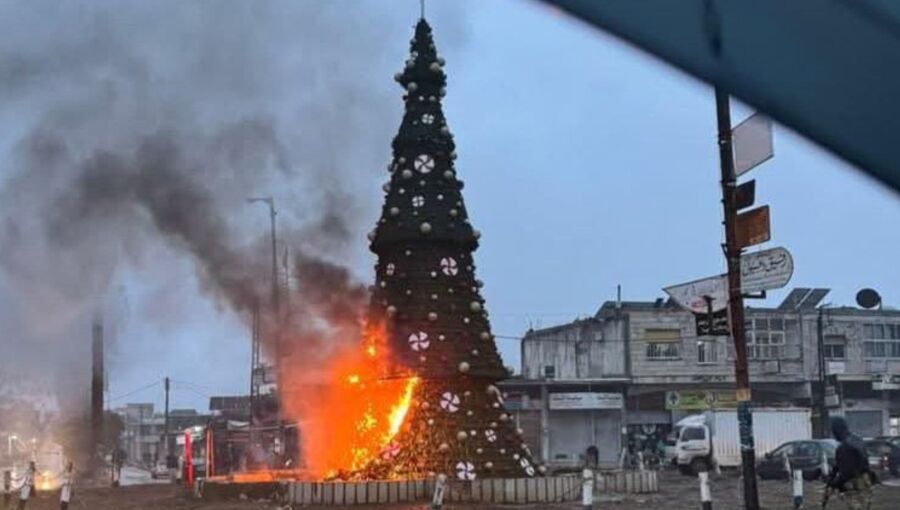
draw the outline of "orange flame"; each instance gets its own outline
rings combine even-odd
[[[363,469],[384,452],[401,429],[413,401],[415,389],[419,382],[418,378],[383,378],[389,354],[383,330],[370,329],[365,332],[362,345],[339,352],[324,370],[324,385],[317,385],[317,391],[296,389],[285,399],[286,411],[300,418],[300,422],[303,456],[310,475],[316,477],[327,477]]]

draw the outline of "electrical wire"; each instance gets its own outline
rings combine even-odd
[[[162,383],[162,380],[158,380],[154,382],[141,387],[129,392],[117,396],[109,399],[109,402],[117,401],[128,397],[151,388]]]

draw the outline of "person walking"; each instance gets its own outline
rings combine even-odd
[[[19,491],[19,500],[17,510],[24,510],[30,498],[34,495],[35,489],[36,466],[34,461],[31,461],[23,477],[22,484]]]
[[[832,431],[835,438],[840,444],[836,452],[835,468],[827,485],[827,490],[836,490],[843,494],[848,506],[851,510],[868,510],[871,499],[871,487],[876,480],[874,474],[869,470],[868,458],[864,445],[860,438],[850,432],[844,418],[835,416],[832,420]]]
[[[61,477],[60,504],[60,510],[67,510],[73,493],[74,475],[74,469],[73,462],[69,461],[66,466],[66,468]]]
[[[11,497],[12,489],[12,475],[10,470],[4,470],[3,475],[3,508],[8,508]]]

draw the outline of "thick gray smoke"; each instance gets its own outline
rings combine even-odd
[[[242,316],[269,287],[263,210],[244,201],[249,196],[275,195],[283,239],[295,258],[305,300],[316,300],[315,317],[295,317],[298,323],[313,324],[354,317],[366,295],[345,265],[359,261],[365,232],[375,218],[381,170],[389,159],[389,141],[400,119],[400,95],[389,78],[404,58],[416,1],[399,14],[382,3],[358,0],[300,1],[57,1],[3,2],[0,6],[0,304],[0,374],[13,379],[24,373],[40,378],[52,374],[80,397],[86,393],[90,319],[97,309],[114,318],[122,304],[116,289],[139,279],[155,298],[143,305],[164,310],[185,277],[186,259],[207,296]],[[440,6],[440,17],[453,7]]]

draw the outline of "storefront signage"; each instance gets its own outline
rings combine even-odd
[[[601,409],[622,409],[623,405],[623,398],[621,394],[615,393],[580,392],[578,393],[553,393],[549,395],[549,408],[552,410],[578,410]]]
[[[721,390],[679,390],[675,391],[666,391],[666,410],[675,410],[696,411],[714,409],[733,409],[737,408],[737,400],[733,391]]]

